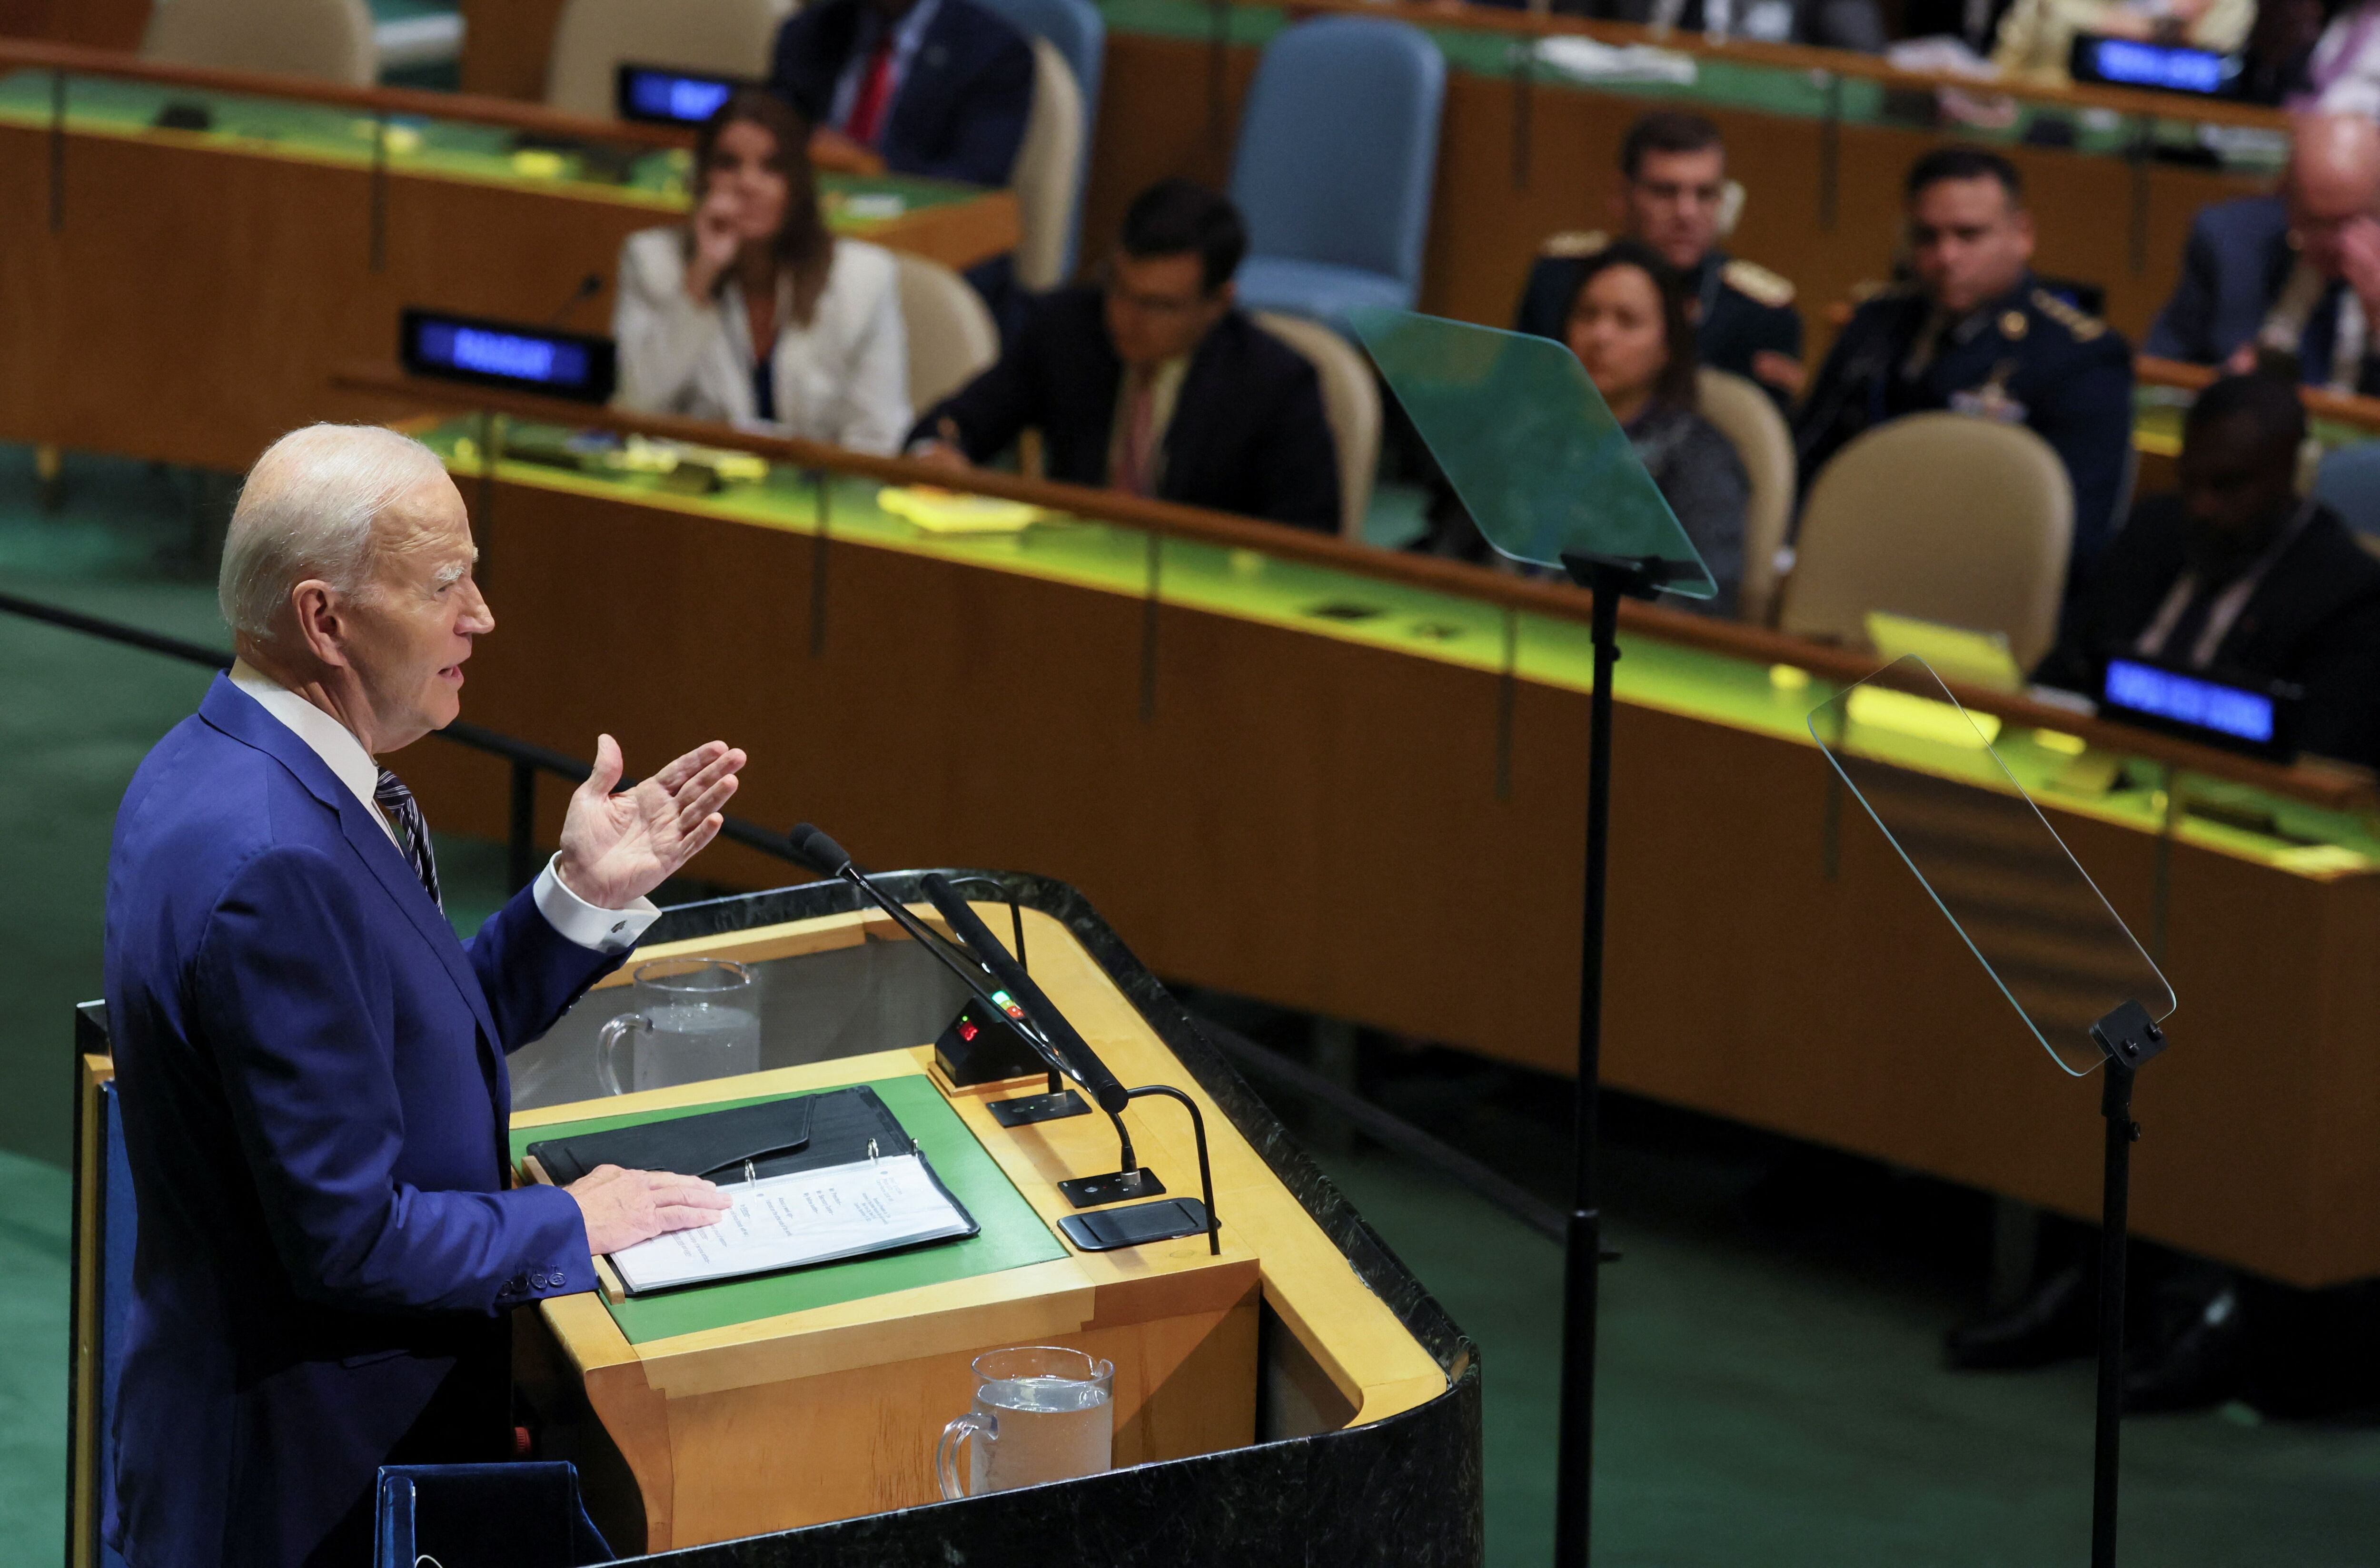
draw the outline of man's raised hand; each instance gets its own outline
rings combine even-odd
[[[722,807],[735,792],[747,754],[718,741],[698,747],[627,790],[613,792],[624,771],[623,754],[613,736],[600,735],[593,772],[573,794],[563,830],[557,873],[572,893],[600,909],[619,910],[655,888],[710,842],[723,825]]]

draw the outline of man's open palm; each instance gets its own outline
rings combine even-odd
[[[624,772],[623,754],[613,736],[600,735],[593,772],[573,794],[562,833],[558,874],[570,891],[598,908],[617,910],[651,891],[713,839],[723,825],[722,807],[735,790],[747,754],[716,741],[697,748],[628,789],[613,792]]]

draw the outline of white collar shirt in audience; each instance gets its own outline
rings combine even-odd
[[[839,129],[846,128],[871,61],[883,22],[878,13],[863,5],[853,52],[839,77],[829,114],[830,123]],[[941,0],[919,0],[895,25],[892,65],[885,103],[877,127],[877,139],[880,143],[911,63]]]
[[[232,683],[307,744],[357,799],[402,854],[403,845],[375,800],[380,766],[355,734],[335,718],[240,660],[228,672]],[[556,933],[578,946],[602,952],[619,952],[634,945],[662,912],[650,899],[641,897],[621,911],[606,911],[585,901],[562,883],[551,860],[535,883],[534,897],[538,909]]]

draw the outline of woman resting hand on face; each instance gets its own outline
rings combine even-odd
[[[1672,597],[1664,602],[1716,616],[1733,617],[1740,586],[1749,483],[1743,464],[1727,438],[1697,412],[1695,341],[1682,282],[1655,251],[1630,239],[1615,243],[1587,261],[1566,319],[1565,337],[1709,570],[1718,590],[1708,601]]]
[[[895,452],[913,419],[907,383],[907,351],[892,256],[878,247],[831,235],[820,213],[804,124],[783,102],[756,89],[735,92],[698,134],[693,211],[687,223],[638,232],[622,247],[614,320],[620,366],[616,406],[638,412],[674,414],[831,442],[880,455]]]

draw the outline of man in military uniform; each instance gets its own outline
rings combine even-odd
[[[1697,304],[1697,349],[1702,364],[1755,379],[1786,409],[1803,383],[1802,319],[1793,308],[1794,285],[1768,270],[1729,257],[1717,247],[1727,201],[1724,147],[1718,127],[1698,115],[1663,110],[1638,119],[1621,144],[1621,187],[1612,205],[1626,233],[1652,247],[1684,276]],[[1516,323],[1519,331],[1561,340],[1585,260],[1605,248],[1609,236],[1597,232],[1559,234],[1547,242],[1529,276]]]
[[[2075,506],[2071,583],[2079,580],[2111,536],[2131,454],[2131,354],[2122,336],[2051,292],[2029,269],[2035,239],[2017,172],[2003,157],[1975,148],[1952,146],[1927,154],[1913,166],[1905,184],[1912,282],[1884,290],[1859,307],[1823,365],[1794,427],[1803,488],[1835,452],[1865,429],[1904,414],[1947,409],[2029,426],[2058,452],[2071,482]]]

